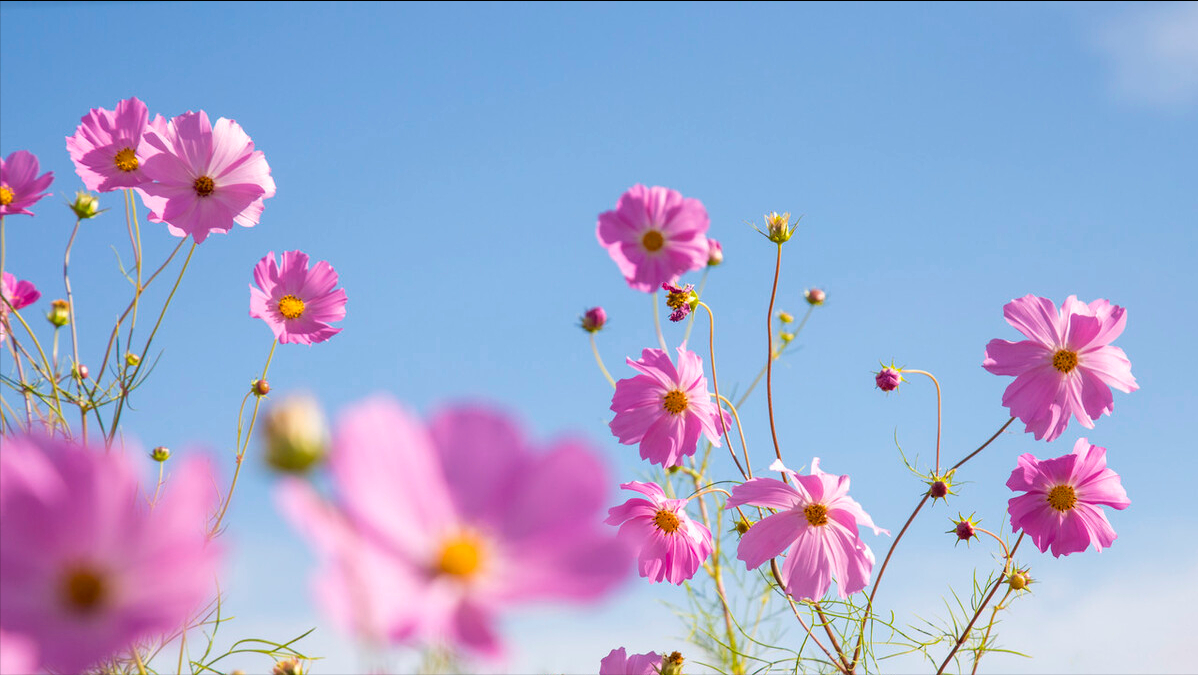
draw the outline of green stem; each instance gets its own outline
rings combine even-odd
[[[669,350],[663,334],[660,318],[660,312],[658,304],[658,295],[656,291],[651,295],[653,306],[653,314],[657,338],[661,349],[668,355]]]
[[[616,382],[606,367],[598,350],[594,332],[589,332],[591,347],[597,364],[605,378],[614,389],[616,385]]]

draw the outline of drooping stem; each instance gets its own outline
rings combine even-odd
[[[591,347],[597,364],[605,378],[614,389],[616,385],[616,382],[606,367],[603,361],[597,346],[594,332],[589,333]]]
[[[743,426],[739,417],[737,408],[725,397],[719,396],[717,401],[721,401],[728,406],[734,417],[736,422],[742,446],[745,462],[745,466],[746,478],[752,478],[751,467],[747,450],[747,445],[745,441]]]
[[[937,425],[936,442],[935,465],[935,475],[940,476],[940,461],[942,418],[942,403],[941,388],[937,378],[927,371],[911,369],[904,369],[903,373],[921,374],[926,376],[931,379],[935,386],[937,399]]]
[[[712,374],[713,389],[717,400],[717,424],[727,444],[728,449],[737,467],[746,479],[751,478],[751,474],[745,468],[741,467],[730,438],[719,401],[722,398],[719,393],[718,383],[714,353],[714,315],[710,307],[705,303],[699,301],[698,305],[706,309],[710,319],[709,346],[710,362]]]

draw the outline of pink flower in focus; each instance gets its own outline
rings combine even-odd
[[[602,532],[599,521],[608,485],[598,455],[584,442],[565,440],[552,444],[546,452],[537,452],[506,417],[478,407],[457,407],[435,416],[427,427],[389,398],[380,397],[361,402],[342,414],[336,429],[330,463],[339,503],[334,507],[320,499],[309,484],[294,479],[282,488],[279,501],[289,520],[314,544],[326,566],[315,582],[318,598],[334,620],[358,635],[395,642],[432,643],[446,641],[490,657],[500,655],[501,643],[493,624],[506,608],[532,600],[593,600],[603,595],[626,575],[628,553],[615,538]]]
[[[848,496],[850,477],[827,474],[819,470],[819,458],[814,458],[810,476],[798,476],[776,460],[769,469],[788,473],[792,481],[791,485],[772,478],[754,478],[733,489],[725,508],[747,505],[767,507],[779,511],[753,524],[741,538],[736,556],[752,570],[780,555],[789,547],[790,551],[779,570],[787,593],[795,599],[820,600],[826,593],[833,578],[837,581],[839,596],[844,598],[863,589],[869,582],[875,557],[859,535],[858,526],[869,527],[877,534],[890,532],[878,528],[859,504]]]
[[[650,499],[631,498],[623,504],[609,509],[609,516],[605,521],[608,525],[620,525],[619,534],[638,554],[639,574],[653,583],[665,581],[678,585],[692,578],[699,567],[711,554],[713,546],[711,533],[707,528],[691,519],[686,513],[687,499],[668,499],[660,486],[654,483],[635,482],[621,483],[621,488],[641,493]]]
[[[664,467],[679,465],[683,456],[694,455],[701,433],[716,447],[721,447],[718,414],[722,413],[724,426],[730,425],[731,417],[716,408],[708,392],[701,357],[687,350],[685,343],[678,347],[678,368],[661,349],[644,349],[640,360],[627,359],[627,364],[642,374],[617,382],[610,410],[616,413],[609,426],[621,443],[626,445],[639,444],[641,457]]]
[[[1040,460],[1028,453],[1022,455],[1006,484],[1010,489],[1027,493],[1008,500],[1012,531],[1024,530],[1042,553],[1050,547],[1055,557],[1085,550],[1092,543],[1098,552],[1111,545],[1117,536],[1102,510],[1098,506],[1105,505],[1121,511],[1130,504],[1118,474],[1106,467],[1106,449],[1089,444],[1085,437],[1075,443],[1072,453],[1054,459]]]
[[[219,552],[208,540],[206,529],[209,515],[218,500],[210,475],[202,463],[188,462],[176,468],[165,487],[163,500],[151,511],[137,481],[135,466],[119,451],[83,448],[63,440],[34,436],[4,437],[4,452],[0,454],[0,625],[35,642],[46,670],[74,673],[84,671],[144,638],[157,636],[176,628],[213,592]]]
[[[0,342],[3,342],[7,334],[8,315],[11,310],[19,310],[31,304],[40,298],[41,294],[31,282],[24,280],[18,281],[14,275],[8,272],[4,272],[0,277]]]
[[[146,177],[156,182],[140,185],[143,199],[150,210],[149,220],[167,223],[170,232],[178,237],[192,236],[196,243],[202,243],[212,231],[227,233],[235,223],[247,227],[257,224],[264,207],[264,199],[275,196],[276,187],[263,153],[254,150],[254,143],[235,121],[220,117],[213,126],[204,111],[187,113],[174,118],[164,125],[147,127],[138,153],[144,157],[141,167]]]
[[[1078,301],[1076,296],[1069,296],[1059,310],[1050,300],[1028,295],[1008,303],[1003,310],[1009,323],[1030,339],[1015,343],[998,339],[991,340],[986,347],[983,367],[993,374],[1017,377],[1004,392],[1002,404],[1026,424],[1026,431],[1034,433],[1036,439],[1054,440],[1063,433],[1072,414],[1085,428],[1093,428],[1095,419],[1113,411],[1112,387],[1128,393],[1139,389],[1123,350],[1109,344],[1125,330],[1126,310],[1103,299],[1087,304]]]
[[[347,299],[344,289],[334,289],[338,281],[338,276],[331,265],[324,261],[319,261],[309,270],[309,256],[301,251],[290,251],[283,254],[281,268],[276,262],[273,250],[255,265],[254,276],[258,289],[251,285],[250,316],[265,320],[280,343],[312,344],[326,341],[341,330],[328,324],[344,318]]]
[[[685,198],[677,191],[662,187],[646,187],[638,183],[620,197],[615,210],[605,212],[599,215],[596,233],[600,243],[609,253],[632,289],[652,293],[664,283],[672,281],[688,271],[699,269],[708,263],[709,247],[706,233],[709,227],[709,217],[701,202],[693,198]]]
[[[0,216],[21,214],[34,215],[28,208],[48,194],[46,190],[53,181],[53,172],[48,172],[38,177],[39,163],[36,156],[25,150],[12,152],[6,159],[0,159]]]
[[[92,109],[82,119],[74,135],[66,138],[66,145],[77,172],[89,190],[107,192],[120,188],[135,188],[148,181],[141,169],[141,159],[138,154],[143,134],[149,123],[148,109],[144,103],[134,97],[118,102],[115,111]],[[159,117],[159,124],[165,123]]]
[[[639,654],[627,655],[624,647],[610,651],[608,656],[600,661],[599,675],[655,675],[659,672],[662,662],[662,657],[654,652]]]

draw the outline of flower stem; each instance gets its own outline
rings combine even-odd
[[[781,244],[777,244],[777,255],[773,283],[767,316],[767,339],[768,349],[766,369],[767,406],[769,417],[771,434],[776,456],[780,461],[782,458],[778,441],[772,401],[772,364],[774,360],[773,345],[773,313],[781,265]]]
[[[591,347],[598,366],[605,378],[612,387],[615,388],[616,382],[606,367],[598,350],[594,332],[589,333]]]
[[[656,291],[651,295],[653,306],[653,314],[657,338],[661,349],[668,355],[669,350],[663,334],[660,318],[660,312],[658,304],[658,295]]]
[[[942,418],[942,404],[941,387],[936,377],[929,372],[921,370],[909,369],[904,369],[903,373],[921,374],[926,376],[931,379],[935,386],[937,399],[937,433],[936,438],[935,475],[940,476],[940,460],[941,440]]]
[[[734,462],[745,479],[751,478],[751,474],[747,472],[745,468],[741,467],[728,433],[728,429],[725,423],[722,408],[719,404],[721,397],[719,393],[714,353],[714,315],[711,309],[707,304],[700,301],[698,304],[707,310],[710,323],[709,342],[713,387],[717,402],[717,421],[718,427],[724,438]]]
[[[937,671],[937,675],[943,673],[949,662],[967,639],[973,627],[983,610],[1000,588],[1005,578],[1009,573],[1012,561],[1012,557],[1023,539],[1024,533],[1022,532],[1005,560],[1003,571],[995,582],[993,587],[982,603],[978,607],[973,616],[962,632],[951,650],[942,663]]]
[[[70,254],[82,220],[78,217],[70,236],[64,253],[63,278],[67,297],[74,363],[72,373],[77,385],[77,391],[80,402],[81,432],[83,443],[86,444],[88,439],[87,422],[87,409],[82,401],[84,389],[83,380],[76,375],[80,362],[75,307],[69,275]]]

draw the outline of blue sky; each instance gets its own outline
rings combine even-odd
[[[785,253],[779,307],[802,310],[802,289],[819,284],[830,294],[775,377],[780,433],[788,462],[853,475],[853,493],[881,526],[897,530],[919,494],[893,446],[928,457],[934,433],[934,392],[917,380],[890,397],[871,388],[879,359],[935,372],[946,389],[944,443],[951,458],[977,446],[1007,418],[999,400],[1008,381],[980,369],[983,347],[990,338],[1019,339],[1002,318],[1002,304],[1022,295],[1103,297],[1128,308],[1127,330],[1117,343],[1129,354],[1141,391],[1115,395],[1115,414],[1086,431],[1074,423],[1051,447],[1011,432],[971,465],[965,493],[916,523],[887,592],[895,610],[935,612],[946,582],[967,583],[971,564],[989,565],[988,551],[950,546],[948,516],[975,511],[996,527],[1009,493],[1002,484],[1020,453],[1060,456],[1082,435],[1107,448],[1133,506],[1110,517],[1121,538],[1103,554],[1026,556],[1042,585],[1006,615],[1004,644],[1037,655],[1033,662],[997,656],[983,671],[1186,670],[1193,661],[1165,645],[1195,618],[1193,485],[1198,466],[1188,423],[1198,402],[1193,385],[1198,198],[1198,5],[688,4],[37,4],[0,2],[0,154],[30,149],[57,178],[34,218],[7,218],[8,268],[58,298],[62,249],[71,224],[59,201],[81,187],[62,142],[87,111],[135,95],[167,117],[198,109],[237,120],[265,153],[279,188],[257,227],[215,236],[200,247],[158,339],[164,357],[124,429],[147,446],[231,448],[238,403],[270,347],[269,329],[247,314],[252,265],[269,251],[301,249],[334,265],[350,298],[342,333],[322,346],[281,346],[270,372],[274,392],[315,391],[331,413],[374,391],[389,391],[422,413],[455,399],[499,401],[543,440],[568,430],[590,436],[622,482],[643,475],[635,451],[609,437],[610,389],[597,372],[576,315],[603,304],[612,318],[599,343],[616,377],[629,376],[622,359],[655,343],[648,297],[628,289],[594,236],[595,218],[634,183],[668,186],[704,201],[728,261],[712,273],[704,299],[715,309],[721,386],[745,385],[765,360],[764,326],[772,264],[770,245],[747,225],[772,209],[804,215]],[[271,477],[254,461],[230,513],[232,633],[288,637],[318,624],[311,651],[328,656],[323,673],[358,667],[350,643],[331,631],[305,597],[312,559],[271,510]],[[591,671],[611,648],[680,649],[682,628],[656,600],[681,598],[676,591],[633,583],[598,611],[551,607],[518,612],[507,625],[515,670]],[[83,225],[72,266],[85,356],[99,351],[123,292],[110,244],[121,245],[125,224],[116,211]],[[769,464],[763,398],[743,411],[755,465]],[[163,228],[142,233],[150,260],[175,246]]]

